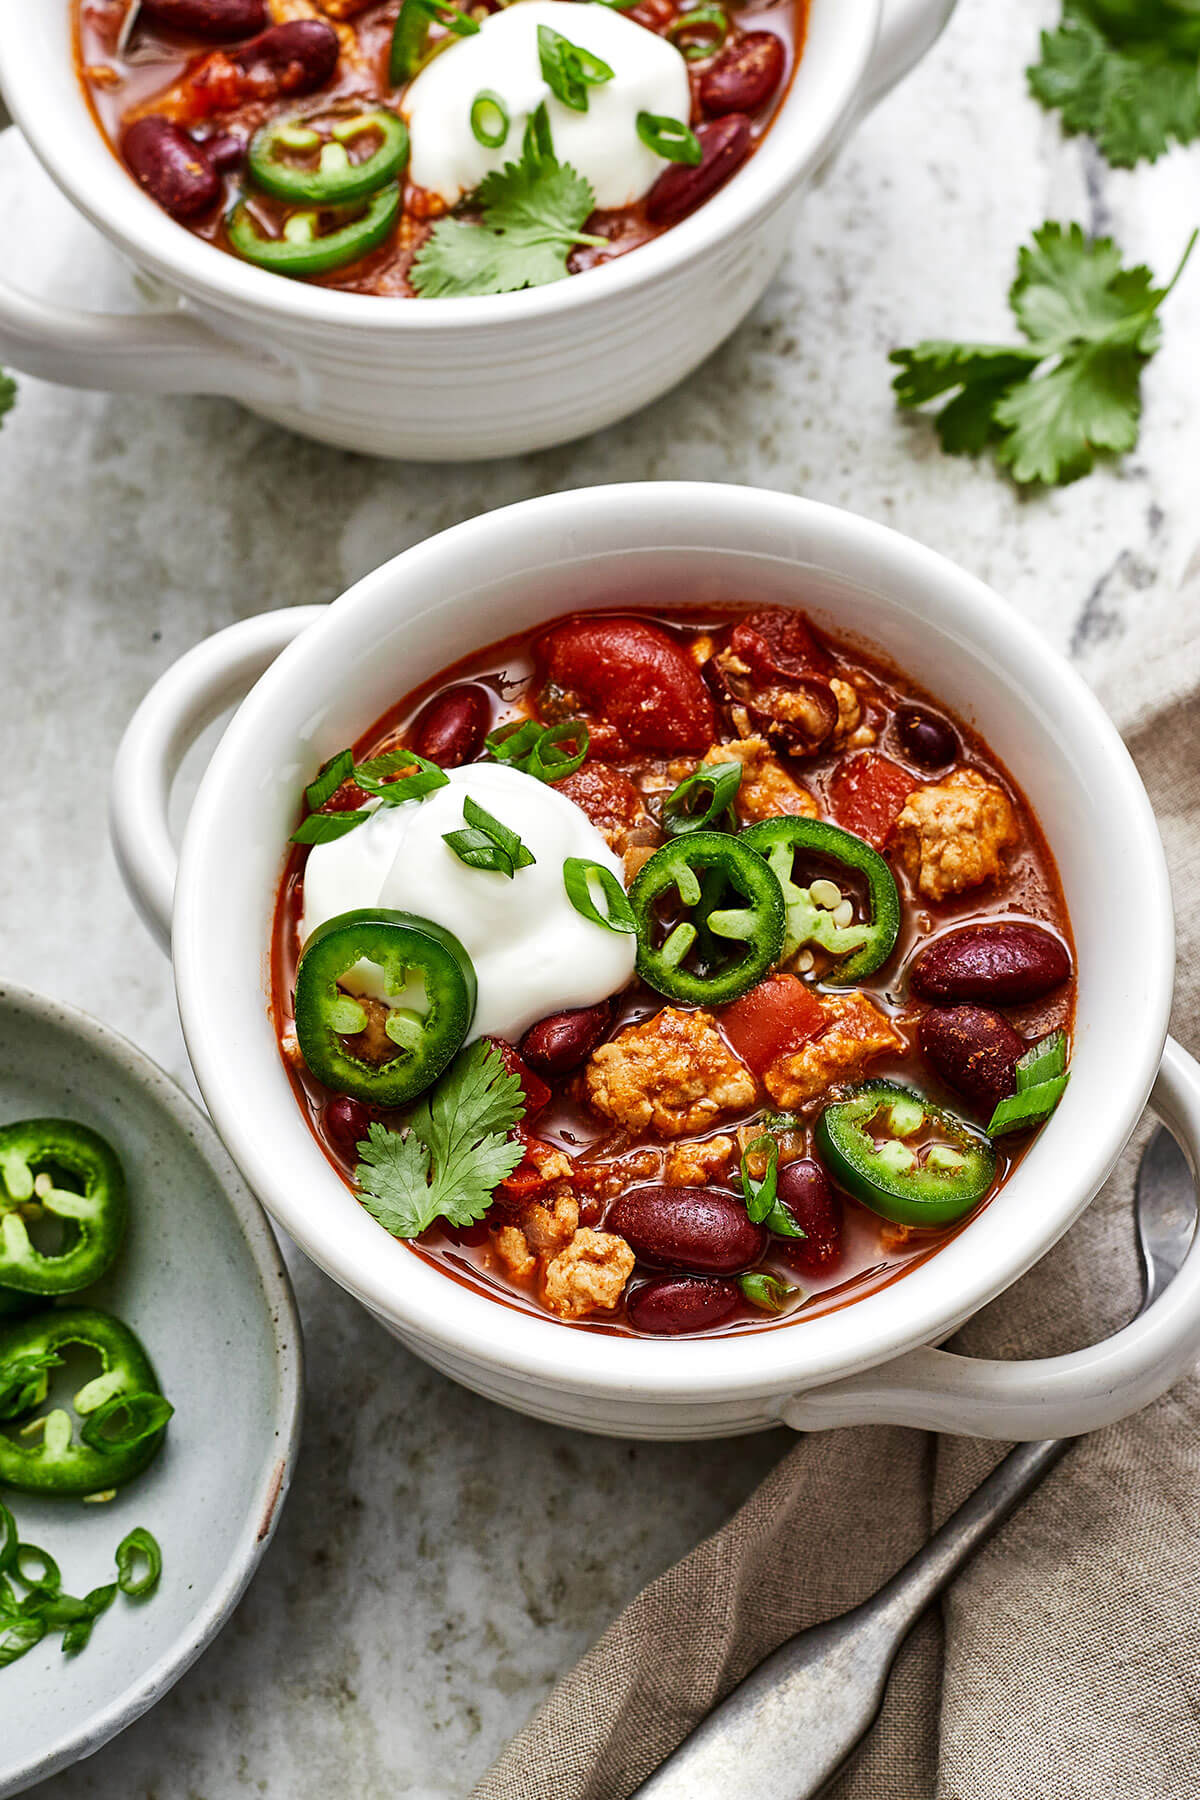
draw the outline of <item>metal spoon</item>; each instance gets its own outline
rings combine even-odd
[[[921,1614],[1070,1448],[1073,1438],[1022,1444],[1010,1453],[918,1553],[869,1600],[841,1617],[797,1633],[760,1664],[692,1733],[630,1800],[721,1800],[742,1790],[752,1769],[755,1800],[809,1800],[820,1793],[844,1765],[877,1718],[895,1655]],[[1160,1127],[1143,1152],[1136,1184],[1136,1219],[1143,1275],[1143,1312],[1173,1279],[1185,1257],[1196,1220],[1196,1198],[1189,1167],[1173,1138]]]
[[[118,58],[125,58],[129,49],[131,39],[141,11],[142,0],[129,0],[116,42],[115,53]]]

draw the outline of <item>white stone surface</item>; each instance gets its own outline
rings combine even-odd
[[[8,792],[0,867],[0,973],[83,1005],[127,1033],[186,1081],[170,980],[123,895],[106,841],[107,768],[123,725],[147,684],[180,652],[216,627],[265,607],[326,599],[395,551],[478,511],[550,489],[632,478],[739,480],[814,495],[891,522],[975,569],[1092,673],[1107,660],[1138,655],[1138,615],[1150,589],[1175,583],[1200,533],[1200,261],[1168,307],[1165,347],[1147,372],[1142,443],[1121,467],[1049,496],[1021,497],[988,466],[943,458],[926,426],[894,413],[886,351],[926,335],[1008,335],[1005,299],[1017,245],[1044,217],[1076,218],[1168,273],[1197,217],[1197,150],[1134,173],[1114,173],[1027,100],[1023,74],[1053,1],[1010,8],[967,0],[927,65],[867,123],[807,207],[786,269],[749,323],[684,388],[630,422],[568,449],[487,466],[393,466],[341,454],[288,436],[221,401],[114,398],[22,382],[19,407],[0,432],[0,747]],[[636,1589],[725,1517],[784,1449],[783,1434],[708,1446],[641,1446],[588,1439],[521,1420],[460,1391],[407,1356],[319,1274],[293,1255],[311,1362],[305,1456],[280,1533],[244,1605],[217,1645],[154,1713],[94,1759],[38,1791],[55,1798],[327,1800],[328,1795],[455,1800],[566,1667]],[[122,303],[128,280],[110,250],[73,215],[10,132],[0,142],[0,262],[28,288],[90,303]]]

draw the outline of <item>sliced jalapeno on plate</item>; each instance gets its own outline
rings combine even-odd
[[[106,1140],[84,1125],[47,1117],[0,1127],[0,1287],[46,1298],[72,1293],[96,1281],[115,1259],[125,1232],[128,1210],[126,1186],[120,1161]],[[41,1251],[30,1236],[30,1224],[44,1215],[61,1222],[65,1241],[59,1251]]]
[[[702,1006],[722,1005],[748,991],[776,962],[784,941],[784,905],[779,883],[765,861],[739,839],[719,832],[697,831],[663,846],[647,861],[630,888],[628,897],[638,929],[637,972],[645,982],[667,997]]]
[[[825,1106],[814,1132],[817,1152],[830,1175],[844,1190],[872,1210],[895,1223],[919,1227],[943,1227],[963,1217],[986,1195],[996,1175],[996,1155],[990,1143],[971,1126],[910,1088],[887,1081],[872,1081],[857,1087],[846,1098]]]
[[[296,119],[272,121],[259,129],[250,140],[246,165],[256,185],[271,196],[303,206],[341,206],[366,198],[399,176],[409,156],[409,134],[405,122],[389,109],[375,109],[317,124]],[[352,161],[350,152],[356,141],[365,137],[377,138],[377,144],[361,161]],[[295,159],[300,156],[308,157],[307,163]]]
[[[159,1450],[172,1409],[162,1393],[150,1360],[136,1335],[122,1322],[95,1308],[50,1310],[0,1327],[0,1417],[23,1423],[22,1436],[14,1438],[0,1430],[0,1483],[21,1491],[65,1495],[90,1494],[125,1484],[143,1471]],[[78,1437],[70,1412],[58,1406],[47,1413],[35,1432],[30,1416],[46,1400],[51,1371],[62,1363],[62,1350],[78,1346],[98,1354],[102,1370],[73,1396],[74,1410],[83,1423]]]
[[[834,985],[852,984],[877,970],[891,954],[898,935],[901,912],[896,882],[885,860],[861,838],[830,822],[799,816],[785,816],[756,823],[739,834],[739,840],[764,857],[782,888],[786,911],[785,962],[805,945],[815,945],[840,960],[827,978]],[[853,910],[852,899],[844,893],[836,872],[841,869],[865,878],[870,916],[864,921],[837,922],[840,909]],[[834,878],[818,876],[802,886],[794,879],[797,855],[819,858],[834,868]]]
[[[365,910],[338,915],[316,929],[305,946],[296,974],[294,1010],[299,1047],[312,1074],[329,1088],[367,1103],[388,1107],[404,1105],[434,1083],[464,1042],[474,1013],[476,997],[475,969],[459,940],[435,923],[401,911]],[[385,1031],[393,1053],[377,1061],[366,1054],[367,1011],[358,999],[339,984],[361,962],[380,972],[388,1009]]]

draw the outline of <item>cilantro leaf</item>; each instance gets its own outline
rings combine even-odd
[[[1140,370],[1162,341],[1158,311],[1186,264],[1195,233],[1170,284],[1157,288],[1147,267],[1122,268],[1120,251],[1110,238],[1088,239],[1080,226],[1046,223],[1019,253],[1017,276],[1008,298],[1026,343],[1009,346],[930,340],[890,353],[900,371],[892,383],[900,407],[916,408],[945,395],[952,396],[934,417],[940,441],[948,453],[978,454],[989,446],[1018,483],[1065,484],[1091,472],[1097,452],[1120,453],[1136,445],[1141,411]]]
[[[574,245],[605,245],[608,239],[583,233],[581,227],[596,206],[592,186],[569,165],[559,163],[554,155],[543,105],[528,123],[520,160],[488,174],[470,199],[470,208],[482,215],[479,224],[453,218],[440,220],[413,262],[410,278],[414,289],[421,297],[438,298],[507,292],[557,281],[567,276],[567,258]]]
[[[1154,161],[1175,141],[1186,143],[1200,135],[1200,16],[1187,0],[1065,0],[1058,30],[1041,34],[1041,61],[1026,70],[1031,91],[1044,107],[1060,111],[1065,131],[1091,135],[1111,165],[1129,168],[1142,159]]]
[[[524,1146],[509,1135],[525,1113],[520,1077],[507,1072],[497,1048],[481,1038],[462,1051],[426,1097],[413,1109],[402,1132],[372,1121],[368,1139],[359,1146],[361,1158],[356,1171],[362,1204],[387,1231],[400,1238],[417,1237],[440,1216],[457,1226],[467,1226],[485,1216],[497,1185],[522,1161]]]
[[[17,386],[15,380],[0,368],[0,424],[5,416],[16,404]]]

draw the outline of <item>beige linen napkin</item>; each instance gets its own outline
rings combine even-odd
[[[1141,1415],[1083,1440],[952,1587],[940,1613],[924,1620],[897,1661],[880,1724],[859,1760],[832,1790],[836,1800],[1197,1800],[1200,1784],[1200,1378],[1194,1375]],[[724,1528],[646,1588],[563,1681],[473,1791],[473,1800],[623,1800],[737,1681],[793,1631],[838,1614],[870,1595],[989,1470],[1004,1446],[878,1426],[806,1435]],[[1137,761],[1163,829],[1179,917],[1179,976],[1173,1030],[1189,1049],[1200,1053],[1200,555],[1178,593],[1138,620],[1099,689]],[[1132,1177],[1148,1122],[1085,1217],[1032,1272],[961,1330],[952,1347],[975,1355],[1009,1357],[1054,1354],[1093,1342],[1131,1316],[1139,1292],[1130,1214]],[[1136,920],[1113,955],[1137,955]],[[713,1455],[737,1454],[729,1442],[713,1444]]]

